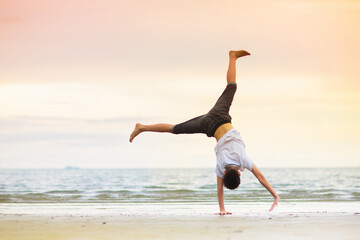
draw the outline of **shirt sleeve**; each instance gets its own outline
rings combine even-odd
[[[253,162],[250,158],[246,156],[244,159],[244,167],[250,171],[252,171],[252,166]]]
[[[216,175],[220,177],[221,178],[223,178],[223,174],[220,169],[219,165],[217,165],[215,169],[215,171]]]

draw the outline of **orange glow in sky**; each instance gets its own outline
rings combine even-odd
[[[208,111],[224,88],[229,49],[247,49],[252,55],[237,62],[239,87],[231,111],[234,126],[239,130],[246,142],[248,154],[261,167],[333,167],[360,166],[360,9],[360,1],[343,0],[205,1],[168,1],[164,0],[110,1],[69,1],[12,0],[0,1],[0,168],[59,167],[74,165],[85,167],[213,167],[215,160],[213,149],[215,142],[203,136],[143,135],[133,145],[128,145],[128,136],[136,122],[180,122]],[[177,148],[187,149],[173,157]],[[136,159],[136,166],[123,159]]]

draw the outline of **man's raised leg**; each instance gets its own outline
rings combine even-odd
[[[171,133],[172,127],[173,126],[172,124],[168,124],[162,123],[151,125],[145,125],[138,123],[135,126],[135,128],[131,134],[129,141],[132,142],[135,137],[142,132],[146,131],[155,132],[167,132]]]
[[[229,64],[227,74],[227,81],[228,85],[230,82],[236,82],[236,60],[240,57],[241,57],[249,55],[251,54],[244,50],[240,50],[236,51],[234,50],[230,50],[229,53]]]
[[[151,125],[145,125],[138,123],[135,126],[135,128],[131,134],[129,141],[132,142],[135,137],[142,132],[146,131],[155,132],[167,132],[172,133],[172,129],[173,125],[169,124],[162,123]],[[229,53],[229,65],[227,73],[227,83],[236,82],[236,60],[240,57],[249,55],[251,54],[244,50],[230,50]],[[203,128],[198,126],[202,116],[200,116],[195,118],[178,125],[183,127],[181,130],[175,132],[176,134],[181,133],[205,133]],[[232,102],[232,97],[231,100]]]

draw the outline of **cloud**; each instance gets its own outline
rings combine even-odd
[[[75,140],[79,141],[80,140],[86,142],[90,141],[94,141],[100,144],[107,144],[119,141],[123,136],[119,136],[118,134],[94,134],[88,133],[88,134],[73,132],[63,132],[59,133],[49,132],[32,132],[34,133],[18,134],[0,134],[0,143],[17,143],[32,142],[53,141],[66,140],[70,141]]]
[[[104,118],[100,119],[90,118],[82,118],[60,117],[48,117],[28,116],[14,116],[16,117],[0,118],[0,123],[4,124],[8,124],[12,122],[24,123],[24,124],[32,122],[42,122],[46,121],[51,122],[78,122],[97,123],[126,123],[130,122],[132,123],[136,121],[149,120],[149,118],[139,117],[124,117]]]

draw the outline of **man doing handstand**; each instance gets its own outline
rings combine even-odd
[[[231,118],[229,111],[235,93],[237,88],[236,79],[236,60],[241,57],[251,55],[247,51],[241,50],[229,52],[229,64],[227,74],[227,85],[224,91],[217,101],[213,108],[207,113],[182,123],[174,125],[162,123],[151,125],[136,124],[135,128],[130,137],[130,143],[139,134],[146,131],[155,132],[166,132],[176,134],[186,134],[203,133],[210,137],[214,137],[217,141],[215,149],[217,160],[217,165],[215,171],[217,178],[217,192],[220,211],[219,215],[232,214],[225,210],[224,201],[223,186],[232,190],[238,187],[240,183],[240,177],[241,173],[245,168],[252,172],[259,181],[274,197],[274,201],[269,211],[272,211],[278,203],[280,199],[276,192],[257,167],[246,155],[244,143],[238,131],[234,129],[231,123]]]

